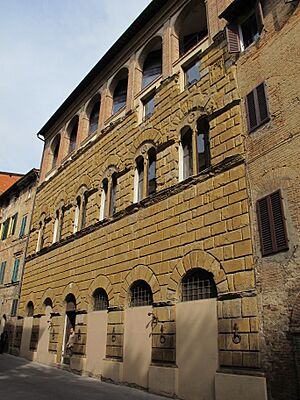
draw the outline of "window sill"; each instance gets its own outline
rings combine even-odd
[[[115,113],[110,116],[104,123],[105,127],[119,118],[125,116],[126,112],[126,105],[119,110]]]

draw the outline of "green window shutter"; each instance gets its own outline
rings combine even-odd
[[[27,220],[27,215],[23,216],[21,224],[19,237],[21,238],[24,237],[25,233],[26,224]]]
[[[12,277],[12,283],[13,283],[17,282],[18,278],[18,273],[20,261],[20,258],[16,258],[18,259],[15,259],[14,263],[14,267]]]
[[[17,212],[13,217],[12,223],[12,227],[11,234],[14,235],[16,229],[18,214]]]
[[[6,265],[6,261],[4,261],[1,263],[0,274],[0,284],[3,284],[4,280],[5,271]]]

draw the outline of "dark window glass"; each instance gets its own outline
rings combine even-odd
[[[212,274],[204,270],[200,269],[195,269],[186,274],[182,281],[182,301],[190,301],[204,299],[213,298],[217,297],[217,291],[215,283]]]
[[[188,66],[185,70],[185,86],[186,88],[189,87],[200,80],[200,63],[201,62],[197,61]]]
[[[108,298],[107,294],[104,289],[96,289],[93,295],[94,304],[93,305],[93,310],[96,311],[102,310],[106,310],[108,307],[109,301],[108,303]]]
[[[134,283],[133,284],[131,288],[131,297],[130,306],[133,307],[151,305],[153,301],[151,288],[150,287],[145,281],[139,280]]]
[[[87,195],[85,194],[84,193],[82,205],[81,222],[81,227],[79,228],[83,229],[85,227],[86,223],[86,218],[87,202]]]
[[[17,222],[18,214],[17,212],[12,218],[12,227],[11,234],[14,235],[15,233],[16,226]]]
[[[7,238],[8,231],[9,227],[10,219],[9,217],[3,224],[2,236],[1,239],[4,240]]]
[[[137,161],[138,182],[138,186],[137,191],[138,189],[137,197],[137,201],[141,201],[143,197],[144,178],[144,159],[141,157],[139,157]]]
[[[187,179],[189,177],[193,175],[193,162],[192,141],[192,131],[191,129],[187,129],[182,135],[181,141],[182,139],[183,160],[183,179]]]
[[[189,34],[185,36],[184,36],[182,44],[180,51],[180,55],[182,55],[192,48],[204,38],[208,33],[207,29],[203,29],[205,30]]]
[[[74,149],[75,151],[77,138],[78,128],[78,121],[77,119],[70,133],[69,142],[69,153],[71,153]]]
[[[144,101],[143,100],[144,108],[144,117],[145,119],[150,117],[154,112],[154,93],[152,96],[148,98]]]
[[[246,48],[254,42],[259,36],[259,26],[258,26],[256,13],[254,13],[248,17],[241,25],[241,29],[243,38],[243,43],[245,48]]]
[[[90,112],[89,126],[89,130],[88,134],[90,135],[97,131],[98,127],[99,115],[100,107],[100,103],[98,100],[93,107],[91,113]]]
[[[198,173],[206,169],[210,166],[210,156],[209,133],[209,125],[208,121],[204,118],[204,119],[199,120],[197,126],[198,133],[197,134],[197,145],[198,161],[197,159],[198,165]]]
[[[52,168],[55,168],[57,163],[59,151],[60,143],[60,137],[58,137],[58,138],[55,145],[54,144],[53,155],[52,164]]]
[[[116,205],[117,187],[117,177],[115,173],[112,176],[111,192],[110,207],[110,215],[113,215],[116,211]]]
[[[161,49],[159,50],[153,51],[149,53],[145,60],[143,70],[143,76],[142,87],[145,87],[161,75],[162,71],[162,51]]]
[[[282,251],[288,250],[288,241],[286,229],[284,213],[281,195],[281,191],[277,191],[257,201],[257,209],[259,229],[262,253],[263,256],[273,254]]]
[[[156,192],[156,153],[154,149],[155,148],[153,148],[149,150],[148,157],[149,162],[148,167],[148,195],[150,195]]]
[[[116,113],[126,105],[127,93],[128,80],[127,78],[119,81],[114,91],[113,102],[113,114],[115,114]]]
[[[32,317],[34,314],[34,306],[32,302],[30,301],[27,305],[27,315],[28,317]]]
[[[108,180],[106,179],[104,179],[102,183],[102,189],[103,187],[102,195],[104,196],[104,200],[102,204],[103,206],[103,218],[106,218],[107,216],[107,204],[108,186]]]

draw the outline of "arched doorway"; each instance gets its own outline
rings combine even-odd
[[[75,331],[76,321],[76,301],[75,296],[71,293],[66,296],[65,301],[66,312],[65,317],[64,333],[62,347],[62,363],[69,365],[70,363],[70,355],[67,354],[66,350],[66,346],[69,339],[71,328]]]
[[[179,301],[176,306],[176,360],[178,367],[178,393],[179,397],[188,400],[198,399],[201,392],[201,398],[208,400],[214,400],[214,383],[215,373],[218,367],[218,337],[217,314],[217,291],[214,279],[213,274],[201,268],[193,268],[184,275],[180,283],[179,297]]]
[[[295,363],[296,379],[298,383],[298,396],[300,393],[300,293],[293,308],[291,320],[291,324],[290,329],[292,334],[293,346],[294,357]]]
[[[1,336],[2,332],[4,332],[6,323],[6,316],[5,314],[1,317],[0,324],[0,334]]]
[[[50,345],[50,339],[52,335],[53,331],[53,324],[51,320],[51,314],[53,310],[53,306],[52,301],[48,296],[43,303],[43,313],[40,319],[40,323],[39,338],[37,348],[37,361],[42,363],[49,364],[53,361],[53,355],[51,355],[49,351]]]

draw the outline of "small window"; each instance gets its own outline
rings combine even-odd
[[[78,127],[79,119],[77,115],[74,120],[74,122],[72,122],[72,128],[70,129],[69,136],[69,153],[70,153],[75,150],[76,146],[78,130]]]
[[[136,197],[137,202],[141,201],[143,198],[144,179],[144,161],[143,157],[139,157],[136,162],[137,183],[137,199]]]
[[[109,301],[108,303],[108,298],[107,294],[104,289],[96,289],[93,295],[93,302],[94,302],[93,306],[93,310],[95,311],[106,310],[108,307]]]
[[[198,121],[197,128],[197,153],[198,157],[197,162],[197,173],[199,173],[204,170],[208,168],[210,165],[210,155],[209,132],[209,124],[206,118],[203,118]]]
[[[5,273],[6,265],[6,261],[2,261],[0,269],[0,284],[3,284],[4,282]]]
[[[246,96],[246,104],[248,127],[248,131],[251,132],[261,125],[270,120],[267,100],[266,95],[266,89],[264,81]]]
[[[149,54],[148,54],[144,63],[143,70],[143,78],[142,85],[143,89],[145,87],[161,75],[162,71],[162,51],[161,49],[150,52]]]
[[[206,271],[202,269],[194,269],[187,273],[182,280],[182,301],[192,301],[196,300],[213,298],[217,297],[217,291],[215,283],[213,278],[213,274]]]
[[[151,287],[146,282],[142,280],[137,280],[139,281],[134,282],[130,289],[131,297],[130,306],[133,307],[144,306],[151,305],[153,301]]]
[[[111,217],[116,212],[116,208],[117,190],[117,177],[115,172],[112,176],[111,187],[111,191],[110,206],[109,213]]]
[[[12,283],[16,283],[18,281],[18,277],[20,262],[20,258],[16,258],[14,261],[14,265],[11,281]]]
[[[154,194],[156,191],[156,153],[154,148],[151,148],[148,153],[148,182],[147,195],[149,195]]]
[[[283,206],[281,194],[280,190],[279,190],[257,201],[257,213],[262,255],[265,256],[288,250],[289,248]]]
[[[10,218],[8,218],[8,219],[4,221],[2,229],[2,234],[1,239],[4,240],[6,239],[8,234],[10,222]]]
[[[153,115],[154,111],[154,103],[155,95],[153,92],[151,95],[144,100],[143,101],[143,107],[144,119],[148,119],[149,118]]]
[[[34,306],[31,300],[29,303],[28,301],[27,308],[27,317],[33,317],[34,313]]]
[[[26,225],[27,221],[27,215],[24,215],[22,219],[21,225],[20,229],[19,238],[23,238],[25,234]]]
[[[116,87],[114,91],[113,100],[113,114],[117,113],[121,109],[126,106],[127,94],[128,78],[124,79],[122,79],[118,82]]]
[[[52,155],[53,153],[52,164],[52,168],[55,168],[57,164],[59,152],[60,144],[60,135],[58,135],[58,136],[55,140],[53,146],[53,150]]]
[[[185,88],[187,88],[191,86],[200,80],[200,62],[197,60],[190,64],[184,69],[185,83]]]
[[[192,140],[192,131],[190,128],[186,128],[182,133],[181,139],[182,153],[182,165],[183,179],[187,179],[189,177],[193,175],[193,161]]]
[[[263,20],[260,1],[256,1],[254,6],[252,1],[248,3],[242,2],[233,2],[223,14],[223,16],[231,23],[226,27],[226,31],[229,53],[237,53],[244,50],[257,40],[261,33],[263,25]]]
[[[90,114],[89,123],[89,128],[88,135],[91,135],[97,131],[99,122],[99,121],[100,101],[97,101],[94,105]]]
[[[17,315],[18,301],[17,299],[13,299],[12,303],[11,312],[11,317],[15,317]]]

